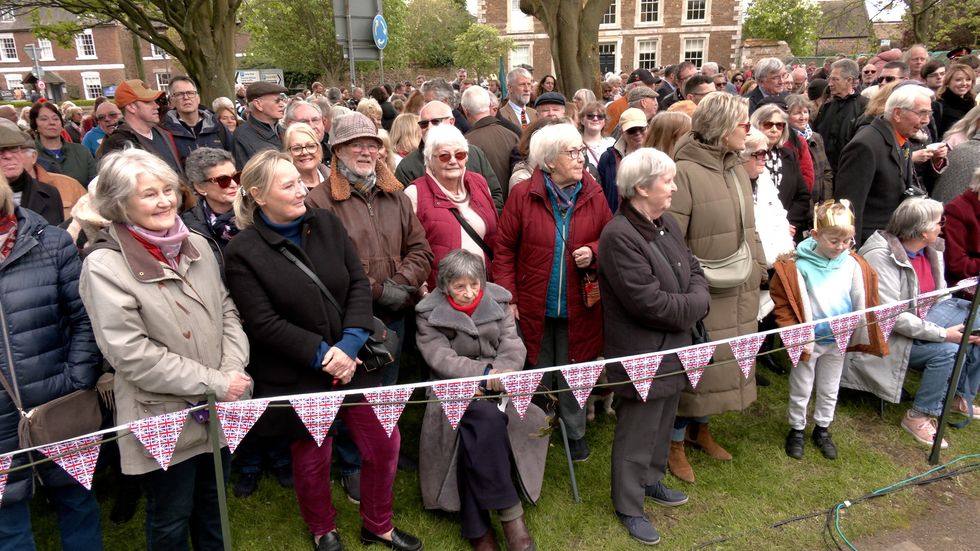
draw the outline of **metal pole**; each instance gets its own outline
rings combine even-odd
[[[974,297],[964,325],[962,338],[957,353],[952,374],[948,382],[948,389],[944,400],[941,414],[938,419],[936,435],[929,458],[929,465],[938,465],[945,427],[950,405],[954,399],[958,384],[965,360],[970,338],[980,303],[980,286],[974,288]],[[968,402],[967,407],[973,407]]]
[[[350,5],[350,0],[345,0],[345,14],[347,25],[348,47],[349,67],[351,83],[350,89],[351,93],[353,97],[353,91],[356,86],[356,82],[353,39]]]
[[[208,392],[208,406],[209,418],[208,427],[209,435],[212,445],[212,450],[220,520],[223,542],[224,551],[233,551],[227,502],[226,487],[221,451],[221,439],[219,429],[219,420],[216,409],[216,400],[214,392]]]
[[[383,85],[385,81],[384,76],[384,66],[383,61],[384,59],[383,50],[379,50],[380,75],[380,83]]]

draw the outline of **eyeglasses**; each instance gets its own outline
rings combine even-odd
[[[751,130],[751,123],[749,122],[746,122],[742,123],[738,123],[736,124],[736,128],[741,128],[743,131],[748,132]]]
[[[448,163],[453,158],[460,162],[464,161],[468,157],[468,152],[464,151],[458,151],[454,153],[442,153],[436,156],[440,162],[444,163]]]
[[[315,123],[322,123],[323,119],[320,117],[313,117],[306,119],[293,119],[293,123],[303,123],[311,126]]]
[[[606,117],[607,118],[605,114],[597,113],[595,113],[585,114],[585,118],[591,120],[606,120]]]
[[[713,84],[715,85],[716,89],[722,89],[726,88],[728,83],[726,82],[717,82]]]
[[[232,182],[238,186],[241,173],[236,171],[233,175],[222,175],[214,177],[207,179],[212,183],[216,184],[222,189],[226,189],[232,185]]]
[[[870,69],[872,70],[863,70],[862,73],[865,74],[876,74],[878,70],[874,69]]]
[[[757,160],[763,160],[767,158],[768,152],[767,150],[763,149],[764,150],[760,150],[750,153],[749,154],[749,155]]]
[[[637,126],[639,127],[635,127],[625,130],[625,133],[630,135],[634,135],[645,132],[646,128],[645,126]]]
[[[356,152],[362,152],[366,151],[370,153],[375,153],[379,151],[381,146],[375,142],[357,142],[355,143],[351,143],[349,147]]]
[[[183,92],[178,92],[171,94],[171,98],[182,99],[189,99],[197,96],[199,92],[195,91],[185,91]]]
[[[315,153],[319,147],[318,144],[312,143],[305,144],[299,144],[293,145],[288,148],[290,153],[295,156],[301,155],[307,153]]]
[[[915,110],[903,108],[903,110],[913,113],[921,119],[928,118],[932,116],[932,109],[927,110],[915,111]]]
[[[878,78],[879,83],[890,83],[895,81],[899,79],[899,76],[889,75],[887,76],[882,76]]]
[[[733,79],[733,82],[738,83],[743,83],[744,81],[744,79],[742,78],[737,78]]]
[[[943,228],[946,224],[946,216],[942,215],[939,220],[938,223],[939,228]]]
[[[783,122],[765,121],[761,123],[763,129],[768,130],[772,129],[774,127],[781,131],[785,129],[787,123]]]
[[[419,120],[418,124],[421,129],[426,129],[430,124],[433,126],[437,126],[443,122],[449,119],[451,117],[442,117],[440,118],[435,118],[424,120]]]
[[[562,151],[572,160],[579,160],[584,159],[588,149],[587,146],[583,146],[580,148]]]

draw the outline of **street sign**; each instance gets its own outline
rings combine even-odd
[[[379,50],[383,50],[389,42],[388,30],[388,26],[383,16],[379,14],[373,20],[372,31],[375,44]]]
[[[38,80],[36,84],[38,91],[42,91],[43,92],[45,90],[46,86],[45,82],[42,80]]]
[[[238,70],[236,73],[236,83],[246,85],[259,81],[263,81],[273,83],[279,85],[284,85],[284,75],[282,69],[259,69],[255,70]]]
[[[374,20],[380,11],[375,2],[358,0],[333,0],[335,29],[337,41],[344,51],[345,59],[352,59],[356,61],[378,61],[380,57],[380,50],[374,38]],[[348,18],[348,8],[350,17]]]

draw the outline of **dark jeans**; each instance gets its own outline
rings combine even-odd
[[[239,472],[243,474],[256,474],[261,473],[264,459],[272,470],[276,470],[289,467],[291,460],[290,456],[288,439],[280,437],[260,437],[250,432],[242,441],[234,453],[234,463]]]
[[[167,471],[159,470],[148,473],[143,477],[146,490],[146,547],[148,551],[183,551],[189,549],[188,535],[195,551],[222,550],[223,546],[213,454],[203,453],[177,464],[171,464]],[[225,447],[221,452],[224,474],[227,482],[231,457]]]
[[[45,487],[46,493],[56,508],[63,551],[98,551],[102,549],[102,536],[99,506],[93,492],[76,483],[67,486],[57,487]],[[32,551],[36,549],[32,531],[29,498],[15,504],[5,505],[0,511],[0,551]]]
[[[645,402],[638,400],[620,398],[615,407],[617,421],[612,451],[611,472],[612,499],[616,512],[630,516],[644,516],[643,505],[646,487],[656,484],[664,477],[671,437],[671,433],[681,393],[677,393],[660,399],[649,399]]]
[[[579,407],[577,400],[572,392],[568,391],[569,386],[559,371],[549,373],[545,373],[542,379],[542,385],[553,390],[565,390],[557,393],[558,403],[558,413],[565,426],[569,440],[577,440],[584,438],[586,430],[586,410]],[[545,318],[545,322],[538,360],[534,368],[561,366],[568,364],[568,319]]]

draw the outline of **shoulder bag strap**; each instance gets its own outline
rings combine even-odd
[[[21,414],[25,414],[21,400],[19,398],[19,394],[13,390],[11,383],[7,379],[0,369],[0,383],[8,394],[16,407]],[[10,369],[14,369],[12,365],[9,365]]]
[[[280,246],[279,250],[286,258],[292,262],[308,276],[316,285],[324,296],[337,310],[339,314],[343,317],[343,310],[338,302],[315,273],[284,246]]]
[[[745,229],[744,225],[745,209],[744,199],[740,187],[740,183],[733,169],[729,169],[729,173],[733,180],[733,182],[739,201],[739,215],[740,219],[739,230],[741,234],[740,242],[745,242]]]
[[[492,250],[469,223],[465,220],[456,208],[450,208],[449,210],[459,223],[462,228],[467,234],[483,251],[486,255],[488,260],[492,262],[494,257]]]

